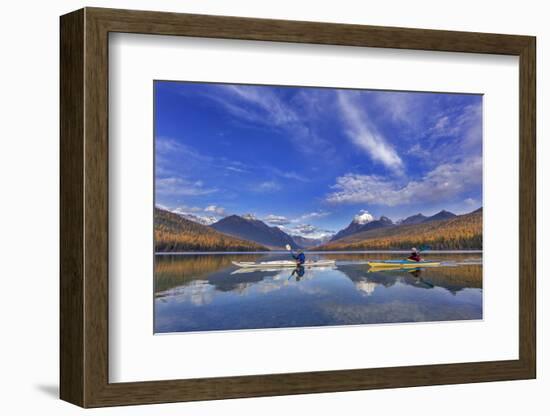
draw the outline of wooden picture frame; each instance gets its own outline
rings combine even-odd
[[[83,407],[92,407],[312,393],[536,378],[536,239],[535,60],[536,42],[534,37],[524,36],[337,24],[92,8],[86,8],[61,16],[61,92],[61,147],[60,344],[60,395],[62,399]],[[110,383],[108,377],[108,139],[108,36],[111,32],[303,43],[510,55],[519,56],[520,183],[519,334],[519,360],[514,360],[297,373],[122,383]]]

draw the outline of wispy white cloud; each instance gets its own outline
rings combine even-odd
[[[311,114],[305,114],[306,109],[290,101],[283,100],[275,90],[260,86],[244,85],[216,85],[210,87],[210,90],[203,92],[202,96],[222,107],[231,116],[237,121],[246,123],[252,127],[273,130],[280,132],[300,151],[305,154],[314,154],[324,156],[331,153],[331,143],[318,135],[315,131],[315,126],[311,122]],[[320,148],[324,149],[323,155],[315,151]]]
[[[217,162],[214,158],[199,152],[191,146],[184,144],[182,140],[177,140],[170,137],[157,136],[155,139],[155,172],[157,177],[164,177],[177,176],[183,173],[189,175],[202,169],[209,167]]]
[[[430,155],[430,151],[425,148],[418,143],[416,143],[407,150],[406,153],[408,155],[423,159],[428,158]]]
[[[292,221],[287,218],[287,217],[281,215],[277,215],[271,214],[262,219],[270,225],[286,225],[290,223]]]
[[[156,203],[157,207],[179,215],[191,221],[206,225],[210,225],[217,221],[227,214],[225,208],[215,205],[211,205],[204,207],[181,205],[171,208],[168,206]]]
[[[326,200],[331,203],[341,204],[346,203],[365,203],[394,206],[420,201],[424,202],[437,202],[458,197],[472,187],[481,185],[482,176],[482,157],[475,157],[458,163],[445,163],[438,166],[421,178],[402,184],[397,180],[376,175],[365,175],[349,173],[338,178],[336,184],[331,187],[335,190],[327,196]]]
[[[257,192],[262,192],[260,193],[277,191],[281,189],[282,189],[281,184],[275,181],[265,181],[260,183],[253,186],[251,190]]]
[[[309,224],[305,223],[304,224],[300,224],[290,227],[279,226],[282,230],[288,234],[295,236],[299,236],[308,238],[317,239],[325,238],[331,236],[335,234],[334,230],[329,230]]]
[[[218,184],[221,171],[226,175],[247,175],[253,172],[253,168],[237,160],[232,160],[224,156],[213,156],[204,153],[185,143],[185,140],[158,135],[155,139],[155,174],[158,194],[170,197],[170,192],[173,192],[172,196],[191,196],[206,195],[219,191],[212,183]],[[230,195],[225,188],[225,196]],[[203,182],[210,183],[207,187]]]
[[[204,211],[204,209],[196,206],[192,206],[180,205],[172,209],[167,207],[164,207],[164,209],[168,210],[175,213],[195,213]]]
[[[383,113],[387,116],[394,122],[401,123],[408,126],[415,125],[418,121],[418,117],[420,110],[419,105],[420,97],[417,95],[415,96],[407,92],[398,92],[380,91],[374,93],[376,98],[376,102],[379,107],[383,109]]]
[[[180,140],[176,140],[172,138],[160,136],[155,138],[155,149],[157,157],[167,155],[184,157],[189,160],[202,163],[211,162],[215,159],[207,155],[202,154],[193,148],[185,144]]]
[[[303,182],[310,182],[310,178],[307,177],[303,175],[301,175],[293,171],[284,171],[277,168],[271,168],[270,170],[277,176],[286,179]]]
[[[326,237],[335,233],[334,231],[325,229],[308,223],[305,221],[318,219],[329,215],[329,213],[325,211],[317,211],[315,212],[307,213],[293,218],[282,215],[270,214],[261,218],[262,221],[272,226],[276,226],[288,234],[317,239]]]
[[[299,118],[295,111],[282,101],[278,97],[274,92],[268,89],[259,87],[251,86],[225,85],[224,87],[229,91],[248,103],[253,104],[263,113],[264,117],[267,117],[270,121],[276,125],[283,125],[298,122]]]
[[[313,211],[315,212],[306,213],[298,217],[294,220],[292,221],[297,222],[299,222],[306,221],[314,219],[319,219],[327,216],[330,215],[330,212],[324,211]]]
[[[224,109],[229,115],[236,119],[256,125],[266,126],[266,122],[265,115],[255,107],[248,106],[246,107],[242,105],[244,99],[235,100],[234,93],[230,90],[228,85],[220,85],[218,86],[213,86],[213,91],[204,91],[202,94],[203,97],[207,98]]]
[[[458,125],[450,125],[450,117],[447,115],[441,115],[436,121],[434,125],[429,130],[430,135],[433,137],[443,137],[456,134],[458,131]]]
[[[239,173],[250,173],[251,168],[245,164],[237,160],[232,160],[226,157],[214,157],[199,151],[195,148],[184,143],[182,139],[177,140],[171,137],[157,136],[155,139],[155,154],[156,158],[155,162],[157,175],[167,172],[179,171],[184,168],[191,171],[195,171],[199,169],[209,169],[213,166]]]
[[[482,103],[480,100],[479,103],[451,108],[443,112],[438,113],[433,117],[432,124],[427,130],[426,138],[427,142],[423,143],[423,146],[430,150],[430,157],[425,160],[439,163],[444,160],[453,160],[481,154],[482,140],[483,133],[482,130]]]
[[[280,99],[275,92],[270,89],[258,86],[230,85],[221,84],[211,86],[211,88],[203,93],[203,97],[208,98],[223,108],[230,115],[236,119],[256,125],[271,129],[276,128],[280,129],[300,122],[298,115],[291,107]]]
[[[226,212],[225,208],[220,206],[214,205],[210,205],[205,208],[204,207],[204,212],[211,213],[215,214],[219,216],[223,216],[227,213]]]
[[[193,181],[180,177],[169,177],[165,178],[157,178],[155,182],[155,190],[158,195],[179,196],[195,196],[212,194],[218,191],[216,188],[208,188],[204,187],[204,183],[201,181]]]
[[[437,114],[434,118],[433,124],[428,130],[428,136],[435,139],[460,135],[463,140],[465,135],[476,133],[474,139],[481,139],[482,115],[482,107],[481,102],[477,104],[471,104],[467,106],[458,108],[452,108],[444,112]],[[475,127],[475,131],[470,130]]]
[[[340,90],[337,94],[339,107],[346,129],[347,137],[358,147],[364,151],[375,161],[381,163],[387,168],[396,173],[401,174],[405,165],[394,148],[376,128],[369,118],[366,109],[361,107],[359,102],[350,91],[343,93]]]
[[[318,211],[316,212],[307,213],[297,217],[292,218],[282,215],[269,214],[261,219],[263,221],[272,226],[276,226],[288,234],[296,236],[299,236],[316,239],[323,238],[334,234],[336,232],[329,230],[307,223],[308,220],[313,220],[325,217],[330,214],[325,211]]]
[[[226,166],[225,169],[233,172],[240,173],[249,173],[249,171],[245,169],[239,167],[233,166]]]

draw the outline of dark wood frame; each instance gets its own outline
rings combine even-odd
[[[60,395],[63,400],[85,407],[91,407],[325,392],[536,378],[536,287],[535,264],[536,243],[535,110],[536,41],[534,37],[523,36],[397,28],[153,12],[90,8],[84,8],[61,17],[61,80],[60,103],[61,154],[60,331]],[[520,144],[520,183],[519,354],[518,360],[280,374],[126,383],[109,383],[108,373],[108,37],[109,32],[116,32],[357,46],[511,55],[519,56],[520,74]]]

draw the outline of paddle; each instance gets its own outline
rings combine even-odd
[[[287,245],[285,246],[286,250],[290,252],[292,256],[293,252],[292,254],[292,249],[290,245],[289,244],[285,244]],[[293,271],[287,280],[289,280],[293,277],[296,270],[293,270]]]
[[[294,253],[291,246],[288,244],[287,243],[285,247],[288,252],[289,250],[289,252],[293,258],[294,260],[295,258]]]

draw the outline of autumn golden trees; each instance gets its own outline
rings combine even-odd
[[[212,251],[266,251],[266,248],[256,243],[239,239],[223,234],[203,225],[187,220],[176,214],[155,207],[154,229],[155,239],[155,252]]]
[[[409,249],[416,246],[427,245],[434,250],[453,250],[482,249],[482,211],[478,210],[472,213],[455,217],[447,220],[429,222],[412,225],[399,226],[373,230],[355,234],[345,238],[328,243],[317,249],[324,250],[370,250]]]
[[[312,249],[329,251],[358,250],[376,250],[409,249],[414,246],[428,245],[432,250],[455,250],[482,249],[482,209],[471,213],[443,220],[410,225],[401,225],[376,229],[358,233],[349,236]],[[266,247],[251,241],[241,239],[224,234],[206,226],[190,221],[176,214],[157,208],[155,208],[155,248],[156,252],[211,251],[269,251]]]

